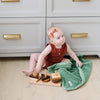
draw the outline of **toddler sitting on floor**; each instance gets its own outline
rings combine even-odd
[[[50,42],[48,43],[46,47],[42,52],[43,53],[33,53],[30,58],[30,62],[29,69],[27,70],[23,70],[22,72],[29,76],[34,72],[37,73],[41,72],[40,71],[42,66],[45,65],[45,69],[46,68],[56,63],[63,62],[67,62],[65,61],[69,62],[71,60],[64,58],[65,53],[67,52],[68,55],[74,59],[79,67],[83,66],[82,65],[82,62],[80,61],[76,55],[72,50],[68,44],[66,43],[65,42],[65,38],[64,34],[60,28],[55,26],[52,27],[50,27],[47,32],[48,37]]]

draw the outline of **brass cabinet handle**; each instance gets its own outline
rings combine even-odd
[[[20,2],[20,0],[1,0],[1,2]]]
[[[88,33],[71,33],[71,38],[87,38],[88,37]]]
[[[91,0],[89,0],[71,0],[74,2],[87,2]]]
[[[21,34],[3,34],[3,38],[6,39],[21,39]]]

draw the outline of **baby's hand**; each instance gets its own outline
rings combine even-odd
[[[78,61],[76,62],[77,66],[82,67],[82,65],[83,65],[81,61]]]

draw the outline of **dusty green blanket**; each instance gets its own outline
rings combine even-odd
[[[91,71],[91,61],[90,60],[86,60],[82,57],[84,56],[78,56],[79,60],[83,63],[83,66],[80,68],[76,66],[76,62],[72,59],[71,60],[70,58],[71,62],[64,62],[55,64],[49,67],[48,66],[48,70],[50,73],[54,73],[56,69],[60,74],[62,79],[61,78],[62,87],[66,90],[73,90],[78,88],[87,82],[88,79]]]

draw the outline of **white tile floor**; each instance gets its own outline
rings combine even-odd
[[[66,91],[61,87],[41,86],[39,85],[31,85],[29,82],[29,77],[25,76],[21,71],[24,69],[28,69],[29,59],[30,58],[0,58],[0,100],[100,100],[100,58],[96,57],[97,56],[93,56],[91,57],[85,57],[86,59],[90,59],[92,62],[92,69],[91,74],[88,81],[85,85],[78,89],[70,92]]]

